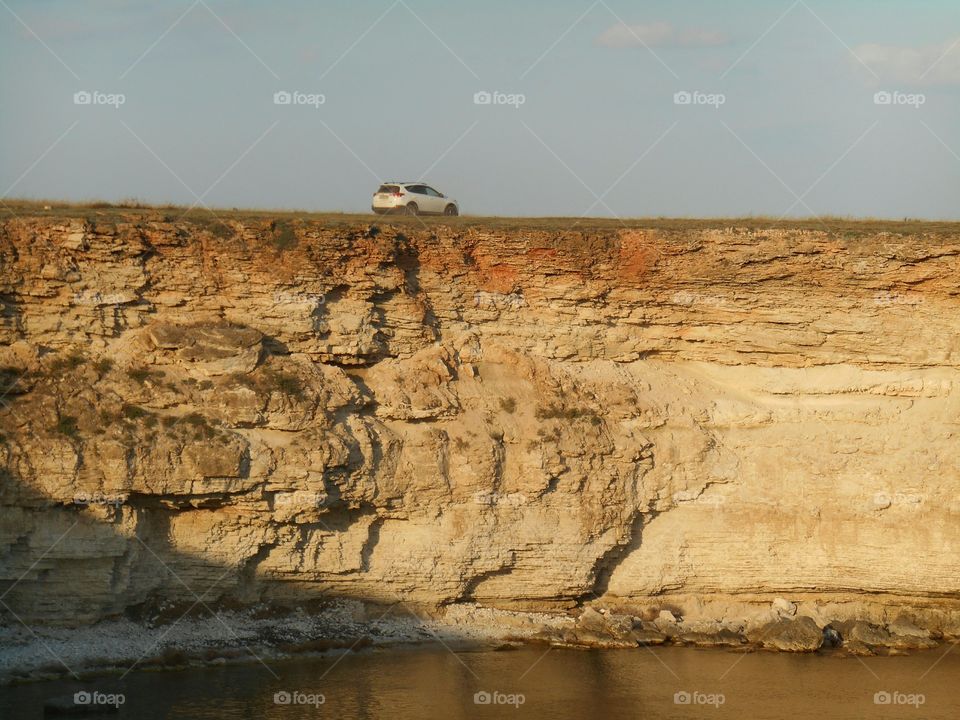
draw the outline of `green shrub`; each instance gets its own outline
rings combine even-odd
[[[164,377],[163,371],[147,368],[129,368],[127,371],[127,375],[132,379],[141,384],[145,383],[150,378],[158,379]]]
[[[15,387],[20,379],[25,375],[25,370],[11,366],[2,366],[0,369],[0,396],[15,393]]]
[[[73,439],[77,438],[79,434],[76,417],[68,415],[61,415],[56,426],[56,431],[64,435]]]
[[[289,223],[274,223],[272,227],[273,233],[272,242],[277,249],[282,251],[296,247],[298,241],[295,233]]]
[[[66,355],[52,359],[49,367],[52,375],[60,374],[77,368],[84,364],[88,359],[79,350],[75,350]]]
[[[125,419],[134,420],[143,418],[149,415],[149,412],[138,406],[130,404],[124,404],[121,409],[121,413]]]
[[[305,396],[303,384],[300,378],[293,374],[281,371],[271,370],[266,373],[265,379],[270,386],[291,397],[302,400]]]
[[[567,408],[552,405],[544,407],[543,406],[536,408],[535,415],[538,419],[562,419],[566,420],[587,419],[594,425],[598,425],[602,423],[602,419],[598,416],[596,412],[588,408]]]

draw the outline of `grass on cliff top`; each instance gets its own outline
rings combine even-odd
[[[888,232],[905,234],[924,233],[960,233],[960,221],[926,220],[911,218],[896,220],[824,216],[816,218],[784,219],[761,216],[738,218],[675,218],[517,217],[489,217],[465,215],[461,217],[384,215],[280,209],[224,209],[188,208],[174,205],[146,205],[135,201],[74,203],[43,200],[7,200],[0,203],[0,218],[12,218],[17,216],[81,218],[103,222],[129,222],[138,218],[169,222],[183,220],[210,225],[220,220],[269,220],[281,222],[296,220],[321,223],[331,226],[355,226],[359,224],[372,224],[413,227],[447,226],[456,228],[521,229],[564,231],[615,230],[625,228],[664,230],[695,230],[720,228],[818,230],[846,234],[866,234]]]

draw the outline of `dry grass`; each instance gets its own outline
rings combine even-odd
[[[909,219],[895,220],[825,216],[816,218],[784,219],[762,216],[734,218],[631,218],[527,217],[488,217],[467,215],[456,217],[359,214],[283,209],[194,208],[172,205],[151,205],[128,199],[117,203],[99,202],[76,203],[46,200],[7,200],[0,203],[0,219],[24,215],[44,217],[80,217],[101,222],[127,222],[140,218],[164,222],[183,221],[212,225],[221,220],[271,221],[281,223],[292,221],[320,222],[330,226],[353,226],[364,224],[404,227],[445,226],[458,228],[523,229],[558,231],[607,231],[625,228],[677,231],[720,228],[818,230],[847,235],[858,235],[888,232],[899,234],[960,234],[960,221]]]

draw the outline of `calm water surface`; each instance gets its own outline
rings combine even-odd
[[[820,720],[860,720],[868,718],[960,719],[960,649],[944,655],[947,647],[910,657],[854,659],[776,654],[737,655],[721,651],[672,648],[617,651],[580,651],[534,648],[505,652],[467,652],[454,654],[442,648],[353,653],[343,656],[270,664],[276,678],[262,664],[167,672],[136,672],[123,679],[108,677],[82,682],[59,681],[0,688],[0,718],[43,718],[43,700],[80,691],[125,694],[125,702],[118,713],[88,717],[213,719],[284,718],[318,718],[411,720],[425,718],[516,718],[526,720],[569,718],[736,718],[740,720],[771,718],[816,718]],[[297,701],[324,700],[323,704],[275,704],[276,693],[299,693]],[[497,704],[476,704],[476,693],[497,693]]]

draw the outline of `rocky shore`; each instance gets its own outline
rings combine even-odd
[[[153,621],[111,620],[80,628],[42,628],[34,634],[21,627],[0,628],[0,684],[105,674],[122,675],[134,670],[151,671],[236,663],[280,663],[303,656],[328,655],[422,644],[439,644],[455,652],[512,649],[524,644],[583,649],[624,649],[672,645],[743,652],[768,651],[818,653],[834,657],[893,655],[925,650],[960,640],[960,635],[925,630],[904,616],[884,626],[857,619],[820,625],[812,617],[796,615],[796,605],[779,598],[770,609],[767,622],[692,622],[663,609],[651,620],[594,606],[566,614],[512,612],[463,603],[432,612],[403,605],[371,606],[355,601],[336,601],[321,607],[280,609],[263,607],[218,612],[216,617],[155,617]]]

